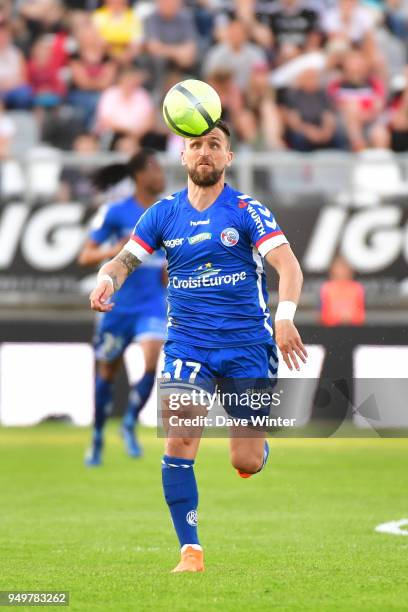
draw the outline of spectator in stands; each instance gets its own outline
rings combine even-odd
[[[341,54],[348,51],[352,48],[358,48],[362,50],[369,61],[376,65],[379,60],[374,34],[375,25],[373,15],[367,7],[360,4],[358,0],[340,0],[324,15],[322,25],[323,29],[329,40],[329,48],[332,50]]]
[[[154,77],[154,84],[160,84],[169,69],[180,69],[184,72],[193,69],[197,58],[197,46],[196,42],[198,34],[195,25],[192,13],[188,9],[184,8],[182,0],[156,0],[156,9],[145,21],[145,33],[146,49],[152,58]]]
[[[117,70],[115,62],[107,55],[105,49],[106,45],[93,25],[80,27],[77,35],[78,51],[71,56],[70,66],[71,74],[71,90],[68,97],[69,103],[82,112],[85,125],[87,129],[92,129],[96,108],[102,92],[114,84]]]
[[[17,109],[26,109],[30,107],[32,102],[32,92],[27,82],[26,73],[26,64],[23,56],[20,50],[12,43],[10,27],[6,22],[0,23],[0,97],[5,103],[8,108]]]
[[[308,69],[298,76],[294,87],[289,87],[286,93],[283,113],[286,129],[286,136],[289,146],[298,151],[307,152],[325,148],[340,148],[340,139],[336,137],[336,118],[332,103],[321,83],[321,73],[313,69]]]
[[[286,144],[284,140],[284,128],[281,114],[275,100],[275,95],[269,83],[269,72],[268,68],[264,63],[254,66],[244,94],[244,104],[252,119],[253,133],[252,142],[257,144],[257,148],[277,150],[286,148]]]
[[[37,39],[33,46],[27,65],[27,71],[28,81],[33,93],[33,101],[34,105],[47,108],[56,106],[61,103],[66,93],[66,86],[61,74],[61,67],[59,63],[59,59],[53,52],[53,44],[52,37],[45,35]]]
[[[130,156],[134,155],[138,150],[140,148],[137,140],[132,136],[127,134],[125,135],[121,135],[119,134],[114,140],[111,145],[111,150],[115,152],[123,155]]]
[[[142,33],[142,25],[138,16],[129,6],[128,0],[104,0],[102,7],[93,12],[93,20],[95,25],[101,36],[107,42],[109,54],[123,65],[129,64],[139,53],[141,49]]]
[[[89,204],[95,203],[96,194],[96,190],[93,184],[93,175],[96,169],[94,165],[81,162],[88,157],[94,155],[99,151],[99,143],[97,138],[94,134],[88,133],[83,133],[75,138],[73,146],[73,151],[79,156],[74,166],[65,166],[60,175],[60,186],[58,196],[58,201],[62,202],[77,201]]]
[[[220,96],[222,107],[222,118],[232,125],[235,137],[238,137],[237,150],[247,150],[253,144],[258,132],[254,129],[252,113],[244,106],[244,97],[237,84],[235,83],[232,72],[228,70],[219,70],[214,73],[209,75],[207,79],[208,83],[213,86]]]
[[[74,12],[78,12],[77,11],[81,12],[90,11],[96,9],[99,3],[98,0],[64,0],[64,4],[69,11]]]
[[[365,320],[365,295],[364,288],[361,283],[353,279],[353,270],[343,256],[337,256],[332,263],[329,274],[329,279],[322,285],[320,293],[321,309],[321,324],[327,326],[352,325],[354,326],[363,325]]]
[[[31,45],[37,37],[47,33],[57,33],[65,31],[64,16],[64,3],[60,0],[20,0],[17,4],[18,14],[23,20],[28,31],[29,45]]]
[[[154,106],[151,96],[142,86],[144,79],[144,74],[141,70],[132,68],[124,68],[119,76],[118,84],[110,87],[103,93],[98,103],[96,119],[96,130],[98,134],[103,135],[127,134],[131,135],[139,142],[142,137],[154,127]]]
[[[408,152],[408,69],[405,75],[400,75],[398,79],[394,79],[394,85],[392,94],[389,101],[387,110],[385,114],[388,125],[388,130],[386,138],[387,144],[395,153]]]
[[[369,146],[384,147],[384,128],[377,122],[384,105],[385,94],[384,85],[378,78],[371,76],[369,65],[362,52],[353,51],[345,56],[343,63],[343,72],[341,77],[329,84],[329,93],[335,102],[344,123],[350,146],[353,151],[361,151]]]
[[[384,8],[385,13],[384,20],[387,27],[393,35],[405,42],[408,40],[408,6],[406,1],[398,0],[386,0]]]
[[[315,11],[306,7],[304,2],[297,0],[280,0],[273,3],[277,6],[272,10],[263,14],[260,21],[257,17],[250,2],[244,9],[244,2],[239,10],[240,17],[247,23],[255,40],[271,52],[275,63],[282,63],[304,52],[319,48],[321,41],[319,17]]]
[[[12,18],[12,9],[11,0],[1,0],[0,3],[0,23],[4,23],[11,22]]]
[[[195,24],[199,36],[198,45],[200,54],[205,53],[211,44],[212,42],[214,23],[214,4],[213,0],[186,0],[185,5],[192,11]]]
[[[15,134],[15,126],[11,118],[7,116],[4,105],[0,99],[0,160],[7,158],[10,152],[10,147],[12,143],[13,138]]]
[[[202,70],[205,76],[221,69],[229,70],[233,73],[234,79],[242,91],[247,87],[253,68],[257,66],[267,65],[267,61],[264,50],[256,44],[249,42],[245,25],[241,21],[234,19],[228,24],[226,32],[225,42],[216,45],[211,48],[204,59]]]

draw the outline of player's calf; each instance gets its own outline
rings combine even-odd
[[[239,476],[242,478],[248,478],[262,470],[266,464],[269,454],[269,445],[265,440],[264,442],[261,456],[258,449],[253,454],[248,456],[241,453],[232,451],[231,456],[231,462],[233,466],[237,471]]]

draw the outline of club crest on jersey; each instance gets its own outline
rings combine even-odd
[[[237,230],[233,228],[225,228],[221,233],[220,237],[223,244],[228,247],[231,247],[237,244],[239,240],[239,234]]]

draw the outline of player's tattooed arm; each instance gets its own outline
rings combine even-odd
[[[110,299],[113,295],[122,285],[130,274],[140,265],[141,261],[135,256],[123,247],[120,253],[111,260],[102,266],[98,274],[97,285],[90,295],[90,303],[93,310],[100,312],[110,312],[115,305]]]
[[[130,275],[142,262],[134,255],[126,249],[121,249],[120,253],[112,260],[117,262],[125,269],[126,273],[126,277]]]
[[[116,255],[113,259],[102,266],[98,275],[108,275],[112,280],[114,291],[118,291],[128,277],[142,262],[125,248],[123,248],[118,255]]]
[[[113,282],[114,290],[117,291],[122,285],[126,279],[142,262],[133,254],[124,248],[107,265],[112,267],[112,272],[107,272],[111,277]]]

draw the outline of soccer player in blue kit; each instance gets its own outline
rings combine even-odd
[[[112,310],[109,299],[135,268],[160,246],[165,247],[168,263],[168,326],[163,377],[168,380],[193,382],[223,377],[268,379],[271,366],[277,367],[276,343],[288,367],[299,369],[299,363],[306,360],[307,353],[293,321],[302,286],[302,275],[299,264],[272,213],[259,202],[224,183],[225,169],[232,163],[229,128],[224,122],[218,122],[215,128],[204,136],[186,139],[181,159],[188,172],[187,189],[163,199],[150,208],[139,221],[130,240],[116,257],[101,268],[96,287],[90,295],[91,308],[103,312]],[[164,494],[181,547],[181,560],[172,572],[195,572],[204,570],[203,551],[198,538],[197,527],[198,492],[194,472],[194,463],[200,441],[199,437],[182,437],[169,434],[166,439],[165,455],[162,460],[162,478]],[[266,462],[269,450],[263,434],[256,436],[240,437],[230,436],[231,461],[241,477],[246,477],[261,471]],[[275,318],[275,345],[268,308],[263,258],[275,269],[279,276],[279,302]]]
[[[139,413],[148,399],[154,383],[156,368],[166,331],[165,277],[165,258],[163,252],[158,251],[127,279],[115,297],[115,311],[103,313],[98,320],[94,343],[97,366],[95,386],[95,413],[92,445],[85,459],[86,466],[98,466],[102,463],[103,440],[103,429],[112,406],[113,396],[113,384],[123,353],[133,339],[139,343],[144,354],[145,368],[143,376],[130,390],[129,399],[121,430],[128,453],[133,457],[138,457],[143,453],[135,433],[135,427]],[[99,170],[97,177],[98,182],[118,182],[125,174],[134,180],[136,187],[135,195],[103,207],[95,217],[92,229],[79,257],[79,264],[87,266],[96,265],[118,254],[128,240],[138,220],[163,191],[165,185],[164,172],[152,150],[141,150],[133,156],[127,164],[116,164]]]

